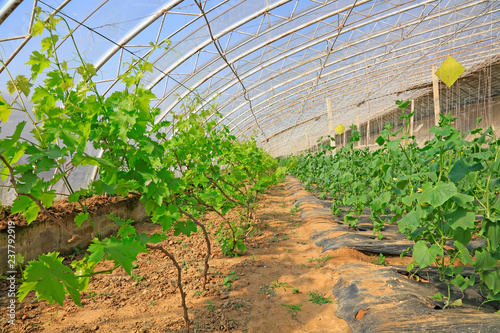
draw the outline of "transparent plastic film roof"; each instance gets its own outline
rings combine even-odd
[[[384,112],[394,105],[394,100],[412,98],[422,93],[420,87],[432,81],[431,68],[439,65],[450,55],[468,70],[499,55],[500,1],[362,1],[266,0],[169,1],[87,0],[44,0],[32,1],[13,0],[4,2],[0,12],[0,52],[9,71],[15,75],[26,71],[30,53],[40,47],[39,39],[30,36],[34,8],[39,6],[43,11],[60,15],[74,32],[75,40],[85,60],[94,64],[99,71],[95,79],[101,92],[108,94],[123,87],[117,80],[127,62],[148,55],[154,64],[153,73],[146,73],[144,84],[158,97],[150,102],[162,110],[160,119],[179,109],[183,99],[199,93],[203,101],[200,107],[215,102],[224,122],[241,140],[253,136],[261,146],[275,156],[285,155],[305,149],[310,142],[328,134],[327,103],[331,108],[335,124],[349,125],[358,119],[362,121]],[[59,40],[59,55],[70,59],[76,55],[70,38]],[[171,48],[153,50],[149,42],[157,43],[169,41]],[[85,182],[94,173],[90,168],[78,176],[77,182]],[[2,88],[10,78],[2,65],[0,75]],[[2,136],[8,135],[13,126],[2,125]],[[23,120],[24,114],[13,115],[12,119]]]

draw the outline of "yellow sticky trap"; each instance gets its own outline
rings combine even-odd
[[[342,134],[345,130],[345,127],[340,123],[335,129],[335,130],[338,134]]]
[[[449,87],[451,87],[465,70],[465,68],[453,58],[450,55],[437,70],[435,73],[436,76],[440,78],[442,82],[443,82]]]

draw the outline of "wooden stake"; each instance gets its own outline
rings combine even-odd
[[[329,132],[328,134],[333,138],[335,138],[334,130],[334,126],[333,113],[331,106],[331,102],[329,98],[326,98],[327,110],[328,114],[329,128]],[[335,146],[335,141],[331,140],[330,141],[330,146],[333,147]]]
[[[439,90],[439,83],[438,79],[439,79],[435,74],[436,70],[437,72],[437,67],[433,64],[432,71],[433,87],[434,105],[435,125],[436,126],[438,126],[440,118],[440,109]]]
[[[367,123],[366,138],[366,146],[368,147],[370,139],[370,120],[368,120]]]
[[[410,118],[409,129],[409,135],[412,136],[414,135],[414,116],[413,114]],[[414,111],[414,100],[411,100],[411,113],[415,112]]]
[[[360,133],[361,136],[360,121],[359,111],[356,115],[356,128]],[[359,142],[358,140],[357,146],[360,147],[361,143],[361,137]]]

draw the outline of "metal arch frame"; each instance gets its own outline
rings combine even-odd
[[[0,26],[8,17],[23,1],[24,0],[8,0],[8,1],[0,10]]]
[[[286,90],[283,90],[272,97],[278,99],[280,94],[288,94],[290,89]],[[306,85],[314,81],[314,77],[308,81],[303,83],[301,86],[306,86],[302,91],[309,89]],[[380,76],[380,71],[389,67],[386,66],[378,70],[377,74],[371,76]],[[267,105],[267,109],[268,107],[281,102],[281,104],[285,103],[281,101],[277,101]],[[360,77],[367,78],[366,73],[363,73],[354,78]],[[340,89],[350,84],[345,84],[340,86],[336,85],[337,89]],[[245,118],[235,125],[235,127],[239,127],[239,125],[247,119]],[[269,103],[269,100],[266,100],[255,106],[257,107],[264,103]],[[333,78],[329,78],[324,82],[332,81],[338,77],[334,77]],[[475,36],[474,35],[470,36],[465,36],[460,39],[465,39]],[[291,80],[283,83],[283,85],[290,84]],[[403,64],[407,61],[403,61],[396,64],[397,65]],[[341,72],[346,68],[336,70],[336,72]],[[477,44],[477,42],[472,42],[466,45],[473,44]],[[292,89],[295,89],[300,86],[295,85]],[[347,73],[343,72],[341,75],[345,75]],[[269,111],[269,115],[273,113]],[[257,108],[257,113],[260,112]],[[282,107],[279,104],[278,107]],[[411,84],[416,84],[415,82]],[[235,121],[233,120],[231,123]],[[439,52],[442,53],[442,51]],[[461,53],[463,52],[458,52]]]
[[[371,76],[366,76],[366,73],[362,73],[354,77],[350,77],[350,79],[362,78],[365,79],[370,79],[375,76],[380,82],[387,79],[381,75],[386,74],[388,78],[393,74],[389,71],[373,73]],[[333,89],[331,86],[326,86],[315,94],[314,97],[322,96],[332,91],[338,91],[347,86],[352,85],[352,83],[346,83],[340,86],[336,85]],[[271,119],[274,115],[279,114],[285,109],[290,108],[290,105],[285,105],[285,103],[281,103],[282,104],[274,108],[279,111],[269,112],[265,119]],[[245,128],[237,137],[244,135],[245,132],[252,128],[251,124]],[[423,69],[418,72],[413,71],[416,69],[413,69],[412,73],[414,73],[416,77],[420,74],[424,74],[427,72]],[[350,90],[349,93],[350,94],[356,91],[366,91],[365,87],[360,88],[354,91]],[[274,125],[274,121],[270,123],[266,122],[264,127],[266,128],[269,126]],[[319,116],[326,115],[326,111],[311,118],[311,120]],[[430,63],[434,60],[429,58],[429,60],[423,62],[421,64]],[[390,69],[392,66],[391,64],[381,69]],[[489,50],[480,53],[488,53],[485,55],[491,54],[491,50]],[[401,61],[400,63],[396,63],[395,65],[403,64],[407,61]],[[239,127],[240,123],[238,123],[232,130]],[[342,98],[343,96],[342,94],[334,97]],[[328,78],[328,82],[336,78]],[[308,89],[307,87],[302,89],[302,91],[306,91]],[[468,62],[477,62],[477,60],[471,60]],[[480,47],[482,48],[492,46],[490,45]],[[312,102],[312,106],[316,106],[315,102]],[[278,101],[273,104],[279,104],[281,101]],[[477,44],[477,42],[471,42],[470,44]],[[466,51],[459,51],[458,53],[468,52]],[[307,82],[311,82],[315,79],[313,78]],[[414,82],[411,84],[419,84],[419,82]],[[444,51],[439,51],[435,53],[438,54]],[[311,100],[315,101],[318,100],[314,98]],[[359,103],[358,101],[351,105]],[[322,102],[318,102],[317,104],[322,104]],[[500,46],[500,42],[496,44]],[[481,59],[486,59],[486,56]],[[464,46],[470,45],[468,43]],[[451,54],[455,56],[455,53]],[[467,65],[467,62],[463,64]],[[260,111],[256,111],[257,114]],[[323,91],[326,89],[328,91]],[[383,95],[382,96],[386,95],[387,93]]]
[[[159,18],[164,15],[165,12],[183,2],[183,0],[172,0],[167,4],[165,5],[153,15],[140,23],[124,37],[114,46],[109,49],[94,65],[97,71],[120,50],[126,44],[157,20]]]
[[[376,49],[387,45],[382,45],[371,49],[371,50]],[[314,70],[313,70],[306,74],[310,74],[314,72]],[[411,47],[412,45],[416,45],[414,44],[412,44],[406,47]],[[260,81],[262,82],[258,82],[260,83],[264,83],[266,81]],[[294,66],[297,67],[302,66],[302,64],[298,65],[300,66]],[[429,40],[425,41],[423,42],[429,42],[427,41]],[[343,60],[347,59],[345,58],[343,59],[341,60]],[[233,100],[235,99],[237,98],[233,98]],[[336,61],[338,62],[342,61],[340,60],[341,61]],[[366,52],[366,51],[367,50],[363,51]],[[383,33],[386,34],[388,33]],[[366,62],[365,60],[364,62]],[[362,61],[361,63],[363,63]],[[305,73],[304,75],[306,75]]]
[[[378,45],[368,50],[351,55],[350,56],[331,63],[328,66],[335,64],[347,59],[360,56],[363,52],[372,51],[394,43],[398,41],[390,41],[389,43],[383,44]],[[430,42],[427,40],[423,40],[418,43],[406,45],[396,50],[393,49],[391,53],[395,53],[404,49],[413,47],[422,43]],[[276,75],[265,80],[261,81],[256,85],[249,87],[249,89],[253,89],[260,84],[264,84],[273,79],[279,75]],[[355,64],[360,64],[365,63],[369,60],[378,58],[382,56],[386,56],[386,54],[382,54],[364,60]],[[225,104],[220,106],[221,110],[231,102],[237,99],[239,97],[237,96],[232,99],[227,101]],[[432,30],[442,29],[443,27],[450,26],[458,22],[454,22],[443,26],[437,27]],[[286,69],[289,71],[304,65],[305,64],[299,64]],[[303,74],[302,76],[308,75],[313,73],[316,71],[315,69]],[[275,86],[275,87],[279,87],[289,82],[289,80]],[[362,43],[369,39],[369,37],[356,42]],[[387,35],[387,32],[377,34],[380,36]],[[442,35],[437,37],[431,39],[431,41],[442,37]],[[315,60],[322,57],[318,55],[318,56],[312,60]],[[429,31],[424,31],[419,34],[427,33]],[[241,107],[238,107],[233,111],[235,112]],[[416,23],[412,23],[405,26],[410,26]],[[465,19],[459,22],[467,21],[469,19]],[[476,29],[479,27],[476,26],[471,29]],[[230,116],[230,113],[225,116],[227,117]],[[247,75],[255,74],[253,72]],[[256,104],[256,109],[258,106],[260,104]],[[243,78],[246,74],[242,74]],[[279,59],[278,61],[283,59]]]
[[[252,15],[247,17],[246,20],[239,20],[237,28],[260,16],[282,5],[291,1],[292,0],[282,0],[275,7],[271,8],[270,7],[263,9],[259,15]],[[237,47],[225,52],[227,54],[241,47],[242,48],[249,43],[269,32],[278,28],[287,23],[288,22],[282,22],[284,23],[274,26],[270,30],[265,30],[260,34],[254,37],[248,39],[241,43]],[[211,70],[211,75],[208,75],[200,79],[193,85],[193,90],[198,87],[210,77],[219,72],[227,68],[227,64],[223,64],[215,70]],[[265,45],[259,45],[259,47],[252,48],[247,51],[240,54],[236,57],[231,59],[232,63],[240,60],[247,55],[263,47]],[[219,58],[215,57],[210,61],[209,61],[198,70],[182,82],[184,83],[192,77],[216,62]],[[167,114],[179,103],[175,102],[170,105],[159,115],[159,120]],[[158,106],[166,99],[175,93],[179,86],[177,86],[164,96],[162,98],[155,106]],[[186,57],[187,59],[197,52],[201,51],[207,45],[203,45],[203,47],[199,47],[191,52]],[[214,36],[215,38],[219,38],[231,32],[233,28],[231,29],[225,29],[223,34],[219,33]],[[158,77],[154,84],[147,85],[149,89],[153,88],[157,83],[163,79],[165,75]],[[279,40],[284,36],[292,33],[288,32],[273,38],[273,40]],[[180,100],[190,92],[179,94]],[[211,100],[216,94],[212,94],[204,99]],[[212,42],[209,37],[206,44],[208,45]],[[179,63],[174,66],[170,66],[171,69],[178,67]],[[336,15],[339,13],[334,13],[327,15],[330,16]],[[269,40],[261,44],[270,44]],[[366,3],[373,0],[365,0]],[[303,28],[296,28],[297,31]],[[305,26],[307,26],[314,23],[310,23]]]
[[[318,92],[315,97],[324,95],[323,96],[327,94],[331,91],[338,91],[337,87],[332,88],[331,86],[325,86],[324,89]],[[288,105],[281,105],[275,109],[280,109],[277,111],[268,115],[267,120],[277,114],[279,115],[282,110],[288,108]],[[318,104],[322,105],[322,98],[320,102],[316,102],[316,99],[313,99],[312,106],[314,106]],[[318,116],[326,115],[326,112],[324,112],[311,117],[312,120]],[[485,53],[486,55],[484,58],[489,54],[491,50],[487,50],[476,54]],[[415,73],[416,75],[421,74],[425,74],[426,70],[423,69],[419,72]],[[365,88],[360,88],[354,91],[350,91],[350,93],[357,91],[363,92]],[[339,96],[329,97],[331,98],[339,98],[341,99],[345,96],[341,95]],[[399,91],[394,91],[381,96],[390,95]],[[374,74],[371,76],[377,76],[381,81],[380,74]],[[355,100],[352,105],[358,104],[360,100]],[[430,63],[434,60],[430,59],[424,62]],[[270,122],[265,125],[270,126],[274,124]],[[389,72],[384,73],[388,76],[392,74]],[[249,125],[244,131],[245,131],[251,128]],[[489,45],[485,46],[481,46],[480,48],[489,47]],[[346,86],[349,84],[344,84],[341,88]],[[287,114],[288,118],[291,114]],[[461,52],[467,52],[466,50]],[[471,60],[472,63],[475,60]],[[344,104],[343,107],[347,107]],[[370,79],[370,77],[367,78]],[[473,44],[475,43],[470,43]],[[239,136],[242,134],[238,135]]]
[[[382,47],[386,47],[394,42],[390,42],[392,43],[382,44],[365,51],[354,54],[348,57],[337,61],[330,64],[331,65],[338,63],[346,59],[357,57],[363,54],[363,52],[376,50]],[[418,43],[409,45],[401,48],[396,51],[400,51],[410,47],[415,47],[413,46],[428,42],[429,40],[425,40]],[[270,77],[263,81],[259,81],[259,85],[267,82],[282,74],[281,72],[280,74]],[[300,63],[287,69],[290,71],[296,68],[300,67],[305,65]],[[221,105],[221,109],[223,108],[231,102],[237,99],[236,97],[230,100],[229,100],[223,105]],[[274,87],[280,87],[291,82],[289,80],[281,83]],[[303,74],[305,76],[313,73],[316,71],[315,69]],[[369,60],[377,58],[381,56],[385,56],[386,54],[378,55],[373,57]],[[313,60],[319,59],[323,56],[321,55],[316,56]],[[272,97],[274,97],[287,91],[283,91]],[[359,41],[360,43],[366,41],[366,39]],[[456,24],[458,22],[455,22],[448,25]],[[436,39],[441,37],[437,37],[430,40],[432,40]],[[257,104],[256,107],[259,105],[261,104]],[[429,30],[425,32],[424,33],[428,32]],[[440,29],[439,28],[434,29]],[[261,93],[264,94],[266,93]]]
[[[24,39],[18,47],[12,53],[5,61],[0,67],[0,73],[4,72],[3,71],[9,64],[32,38],[31,34],[29,32],[31,31],[31,27],[32,26],[28,27],[28,34],[25,36],[23,36]],[[55,14],[64,8],[71,0],[66,0],[58,6],[51,14],[53,15]],[[20,3],[21,2],[17,3],[15,1],[11,1],[12,6],[7,9],[7,10],[11,8],[15,5],[17,7]],[[36,6],[33,6],[32,16],[30,20],[31,23],[33,20],[33,15],[35,7]],[[45,21],[46,21],[50,18],[48,17],[47,17]],[[15,8],[11,9],[15,11]],[[35,1],[34,5],[37,3]],[[6,19],[7,17],[3,18]]]
[[[307,45],[302,44],[299,49],[292,52],[289,50],[285,51],[289,54],[274,58],[272,59],[276,61],[266,61],[268,62],[265,66],[257,61],[254,62],[259,64],[253,68],[261,68],[269,66],[288,57],[288,56],[307,49],[315,45],[323,42],[328,39],[337,36],[335,35],[332,36],[324,36],[320,39],[316,39],[307,43]],[[272,42],[277,41],[288,35],[293,34],[302,29],[322,21],[323,20],[349,10],[351,6],[343,7],[343,8],[329,14],[322,16],[311,22],[302,25],[297,28],[294,28],[294,31],[290,31],[282,34],[275,37],[270,41],[266,41],[265,45],[270,44]],[[237,57],[231,60],[238,61],[245,56],[254,52],[259,49],[264,45],[259,45],[259,47],[256,47],[248,51],[243,53]],[[208,79],[208,76],[206,76],[196,82],[198,83],[193,86],[197,87]],[[217,60],[215,58],[212,62],[208,63],[205,67],[201,68],[193,75],[197,74]],[[429,0],[424,3],[420,3],[414,7],[419,7],[428,3],[435,1],[436,0]],[[252,75],[259,70],[246,74],[248,71],[239,76],[248,76]],[[252,40],[250,40],[237,46],[239,47],[243,47]],[[371,1],[372,0],[368,0],[359,3],[358,6],[362,5]],[[381,18],[377,18],[370,22],[364,24],[369,24],[376,21]],[[174,104],[166,108],[168,110],[174,107],[176,105]],[[351,28],[344,30],[348,32],[354,30],[356,30]],[[218,71],[225,69],[225,66],[221,66]],[[212,94],[212,98],[220,92]],[[222,91],[228,90],[227,88],[223,88]],[[265,31],[261,34],[265,34],[269,31]],[[255,37],[258,38],[262,36],[260,35]],[[310,13],[309,11],[304,14]],[[237,83],[235,83],[230,85],[231,86]],[[167,96],[162,99],[164,99],[169,96]],[[282,23],[285,24],[286,22]]]
[[[270,63],[268,60],[268,64],[264,64],[260,63],[259,67],[263,67],[268,66],[278,61],[282,60],[288,56],[295,53],[300,51],[295,50],[295,52],[287,51],[287,54],[283,54],[279,57],[275,57]],[[237,82],[230,82],[223,87],[218,89],[211,97],[224,91],[228,89]],[[366,25],[372,23],[377,20],[365,21],[364,19],[361,24],[354,27],[350,29],[345,29],[346,32],[352,31],[361,26]],[[240,74],[241,77],[246,77],[255,73],[259,71],[254,70],[253,72],[248,71]],[[432,2],[433,1],[429,1],[425,3],[421,3],[411,6],[411,8],[415,8],[423,6]],[[402,28],[399,25],[397,28],[389,31],[385,31],[379,35],[386,35],[394,31]],[[327,38],[321,38],[320,40],[316,39],[312,44],[314,45],[329,39]],[[385,15],[386,17],[398,14],[402,12],[400,9],[396,13],[392,12]],[[176,105],[174,103],[165,109],[167,110],[163,113],[166,113]],[[351,7],[347,7],[339,10],[338,13],[341,13]],[[202,82],[206,81],[207,77],[204,77],[197,82]],[[253,52],[258,49],[257,47],[247,52],[248,53]],[[284,36],[278,36],[273,39],[279,40]],[[302,45],[301,51],[309,47]],[[247,54],[243,54],[238,58],[242,58]],[[445,15],[442,13],[435,15],[439,16]],[[369,36],[364,39],[369,41],[370,37]],[[231,115],[232,113],[224,115],[227,117]],[[469,4],[469,6],[473,6],[475,4]],[[307,26],[311,25],[311,23],[306,25]],[[376,19],[378,20],[381,18],[380,17]],[[233,99],[239,98],[238,96]],[[477,3],[483,3],[483,1]],[[237,57],[235,60],[239,60]],[[196,74],[200,73],[198,71]],[[332,15],[336,15],[336,13]]]
[[[402,59],[398,64],[408,63],[414,61],[411,57],[422,50],[416,50],[416,46],[430,41],[421,39],[414,43],[405,43],[402,48],[392,49],[388,52],[362,59],[363,54],[392,45],[398,45],[399,39],[390,40],[391,35],[405,27],[397,24],[402,20],[396,15],[401,15],[412,8],[422,7],[424,11],[426,6],[435,2],[431,0],[421,3],[415,4],[402,0],[397,4],[390,3],[372,15],[378,18],[374,20],[370,19],[371,15],[357,14],[362,16],[350,27],[346,24],[346,30],[339,34],[332,33],[322,34],[319,42],[300,39],[291,49],[287,48],[293,37],[304,38],[299,32],[302,26],[309,27],[325,20],[320,18],[306,22],[297,27],[295,32],[282,33],[271,37],[273,41],[266,43],[270,45],[276,41],[282,42],[275,48],[281,52],[273,59],[262,62],[257,61],[259,57],[249,60],[243,58],[254,52],[259,53],[261,58],[267,51],[266,44],[257,43],[245,52],[238,54],[235,61],[244,60],[250,64],[239,76],[249,77],[260,72],[260,79],[257,83],[252,82],[248,89],[258,93],[254,97],[258,102],[255,106],[259,108],[256,112],[261,114],[268,113],[258,118],[269,121],[267,127],[274,126],[279,120],[275,119],[275,115],[280,115],[284,109],[291,104],[277,99],[297,89],[302,89],[307,92],[307,87],[315,78],[308,79],[309,75],[313,75],[316,69],[311,69],[310,65],[316,61],[324,58],[324,54],[314,48],[318,44],[330,38],[344,34],[370,24],[385,17],[396,17],[395,22],[388,23],[387,27],[379,32],[374,29],[370,29],[373,33],[362,32],[364,36],[358,36],[351,41],[343,42],[345,47],[356,52],[325,64],[325,68],[333,66],[347,59],[354,59],[353,62],[346,63],[343,67],[335,69],[325,74],[321,81],[321,88],[312,95],[314,99],[309,105],[316,107],[319,103],[317,99],[325,89],[332,88],[331,84],[340,77],[339,73],[351,69],[347,73],[351,74],[371,61],[381,59],[385,60],[377,64],[376,73],[381,79],[387,66],[378,68],[381,64],[390,63],[401,57],[409,57],[409,60]],[[161,17],[166,14],[168,8],[172,9],[184,0],[171,0],[150,17],[136,26],[120,40],[119,45],[108,49],[96,64],[96,68],[100,68],[140,33]],[[243,15],[228,26],[214,33],[219,38],[231,34],[237,28],[244,25],[259,16],[273,15],[270,11],[293,0],[278,0],[271,6],[262,6],[262,10]],[[250,116],[249,111],[243,109],[244,105],[237,105],[237,107],[224,115],[223,121],[229,122],[229,125],[236,125],[231,130],[236,131],[241,126],[245,126]],[[240,38],[230,50],[226,47],[225,53],[241,51],[252,42],[266,36],[271,35],[271,31],[289,22],[285,21],[279,24],[263,31],[259,30],[257,34],[248,38]],[[215,78],[214,74],[224,70],[228,66],[221,66],[216,71],[204,72],[210,65],[216,62],[218,58],[208,59],[207,63],[197,69],[197,61],[194,67],[194,72],[183,82],[187,82],[197,74],[201,77],[197,82],[196,87],[200,86],[209,78]],[[284,67],[285,61],[279,70],[271,69],[272,65],[279,61],[287,59],[294,60],[289,57],[305,50],[310,50],[316,53],[312,58],[304,59],[299,63]],[[209,85],[208,90],[211,95],[220,94],[224,97],[224,93],[234,87],[237,83],[235,78],[230,78],[227,83],[222,83],[229,77],[225,77]],[[288,20],[292,21],[301,17],[310,11],[315,12],[322,17],[321,9],[331,4],[328,0],[322,1],[313,1],[319,5],[313,5],[293,16],[298,3],[296,0],[295,6]],[[242,93],[237,93],[234,97],[224,98],[220,110],[224,111],[232,104],[236,104]],[[350,8],[355,8],[370,2],[372,0],[366,0],[356,5],[345,6],[334,13],[328,13],[328,17],[341,15]],[[463,8],[488,3],[490,1],[476,1],[471,3],[460,3],[449,9],[450,12]],[[178,65],[171,69],[175,69],[198,52],[202,52],[206,45],[191,48],[190,56],[180,60]],[[160,103],[179,90],[182,84],[174,87],[162,96]],[[273,80],[281,82],[276,88],[285,88],[276,93],[271,93],[269,85]],[[185,29],[198,20],[202,15],[189,14],[196,17],[177,30],[173,34]],[[379,36],[388,36],[382,41],[374,41],[361,48],[355,48],[359,45]],[[448,8],[442,6],[439,11],[428,20],[448,14]],[[156,77],[151,84],[151,89],[170,73],[168,72]],[[194,33],[198,32],[204,27],[202,26],[186,32],[186,38],[178,42],[181,43]],[[22,0],[10,0],[2,9],[7,7],[15,9],[14,5],[22,2]],[[445,20],[445,24],[433,27],[432,31],[442,29],[458,22],[451,23]],[[470,36],[461,37],[459,40],[470,38],[485,33],[480,31]],[[408,54],[402,55],[398,53],[407,48],[415,49]],[[294,70],[303,66],[305,70],[292,77]],[[12,55],[15,56],[28,41],[24,41]],[[240,131],[238,135],[243,135],[253,126],[249,126]],[[162,112],[167,113],[177,104],[171,104]],[[418,31],[418,33],[407,38],[412,38],[430,31]],[[464,31],[478,29],[479,25],[473,25]],[[498,24],[499,20],[494,20],[482,25]],[[271,73],[265,76],[262,67],[266,67]],[[469,43],[459,45],[460,48],[473,44],[472,38]],[[72,0],[66,0],[58,9],[63,7]],[[305,79],[300,84],[292,85],[300,79]],[[217,4],[208,11],[218,8],[221,4]],[[418,20],[421,17],[407,12]],[[453,36],[453,32],[448,32],[444,36]],[[236,112],[241,113],[228,121]],[[252,60],[256,60],[257,65],[251,65]],[[418,24],[413,21],[405,26]],[[440,47],[436,44],[426,48]],[[207,35],[207,46],[211,41]],[[287,35],[291,36],[289,40],[284,40]],[[460,22],[468,20],[468,18],[463,18]],[[444,37],[443,36],[430,39],[433,40]],[[217,87],[211,92],[210,87]],[[231,0],[224,0],[224,4]],[[374,73],[372,69],[367,73]],[[330,21],[327,25],[333,26]],[[377,2],[375,2],[372,8],[376,6]],[[236,5],[226,10],[233,9]],[[279,46],[284,46],[283,51]],[[333,51],[339,51],[338,47]],[[391,57],[386,56],[392,53]],[[496,27],[493,31],[498,31]],[[283,76],[284,81],[280,81]],[[329,86],[327,82],[332,82]],[[221,86],[216,86],[220,82]],[[238,5],[242,4],[241,0]],[[494,12],[498,12],[498,8]],[[279,16],[283,19],[287,18]],[[438,49],[438,53],[442,51]]]
[[[327,115],[327,112],[322,112],[317,114],[316,114],[308,119],[301,122],[301,126],[306,123],[317,119]],[[323,103],[323,99],[313,99],[311,107],[316,107],[320,106],[324,107]],[[349,104],[341,106],[344,108],[355,106],[360,102],[355,99],[350,99],[353,101]],[[481,52],[477,52],[474,54],[485,54],[484,59],[487,59],[487,55],[489,55],[491,50],[486,50]],[[281,131],[279,135],[283,134],[289,130],[295,130],[297,126],[292,126],[288,129],[286,128]],[[377,117],[382,114],[387,110],[383,110],[374,114],[371,114],[371,118]],[[376,98],[393,95],[399,92],[393,91],[383,95]],[[420,71],[415,74],[424,74],[428,71],[423,69]],[[351,92],[362,92],[364,91],[363,87]],[[323,91],[317,95],[326,95],[329,91]],[[281,110],[280,110],[269,116],[280,115]],[[331,92],[338,89],[329,87]],[[433,60],[432,59],[425,61],[429,63]],[[245,129],[246,131],[252,127],[250,126]],[[338,97],[336,96],[334,97],[328,97],[331,99]],[[273,123],[269,123],[267,126],[273,125]],[[480,48],[488,47],[486,46],[481,46]],[[338,98],[345,97],[341,95]],[[287,114],[288,118],[291,115]],[[365,119],[361,122],[366,121]],[[279,121],[280,119],[275,120]],[[421,89],[417,89],[420,91]],[[496,44],[499,45],[499,43]]]
[[[120,45],[113,47],[108,51],[108,55],[106,61],[103,61],[102,66],[113,56],[118,52],[118,48],[122,50],[130,40],[126,37],[116,44]],[[155,16],[162,12],[160,17],[169,13],[174,14],[180,14],[177,12],[172,12],[168,11],[184,1],[185,0],[172,0],[170,4],[164,6]],[[181,27],[162,40],[163,42],[169,39],[174,36],[178,33],[182,31],[202,17],[200,13],[199,15],[195,15],[196,17]],[[129,33],[129,35],[133,33],[137,36],[141,32],[147,28],[159,18],[157,17],[148,24],[146,24],[148,20],[147,20],[137,26],[136,27],[133,32]],[[119,82],[119,78],[114,78],[106,81],[112,81],[114,82],[106,89],[105,94],[111,90],[115,84]],[[208,13],[215,9],[219,7],[230,0],[224,0],[207,11]],[[162,72],[162,78],[169,76],[169,72],[164,70]],[[150,50],[140,57],[141,59],[148,55],[152,51]],[[186,39],[184,39],[177,43],[177,45]],[[152,63],[155,64],[158,60],[158,59]],[[157,37],[157,42],[158,40],[159,32]],[[150,90],[154,87],[149,87]],[[181,61],[179,65],[183,63]],[[199,28],[195,30],[196,32]],[[193,33],[189,34],[192,35]],[[104,59],[105,57],[101,58]]]

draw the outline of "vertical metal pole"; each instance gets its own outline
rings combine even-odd
[[[334,126],[333,113],[331,106],[331,102],[329,98],[326,98],[327,110],[328,114],[329,128],[329,132],[328,134],[332,137],[330,138],[335,138],[334,130]],[[330,147],[334,147],[335,145],[335,141],[331,140],[330,141]]]
[[[370,139],[370,120],[368,120],[367,123],[366,138],[366,147],[368,147]]]
[[[412,136],[414,135],[414,116],[413,114],[410,118],[409,129],[409,135]],[[414,113],[414,100],[411,100],[411,113]]]
[[[435,74],[436,70],[437,72],[437,67],[433,64],[432,70],[433,88],[434,106],[435,126],[438,126],[440,118],[440,108],[439,89],[439,83],[438,78]]]
[[[358,111],[356,115],[356,127],[357,129],[360,133],[361,136],[360,120],[359,111]],[[359,142],[358,140],[357,146],[360,147],[361,143],[361,137]]]
[[[310,148],[309,147],[309,142],[308,129],[305,129],[305,133],[306,149]]]

